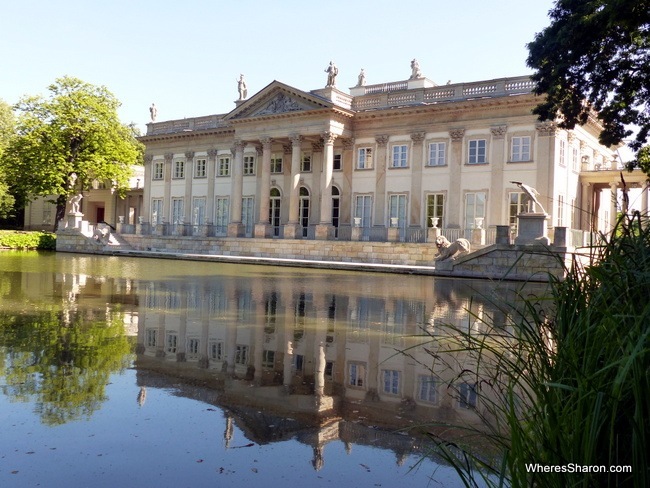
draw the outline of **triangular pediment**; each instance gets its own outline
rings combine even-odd
[[[335,105],[330,101],[306,92],[299,90],[277,81],[274,81],[249,99],[242,103],[230,113],[226,115],[225,119],[234,121],[239,120],[260,117],[264,117],[318,110],[324,110],[331,109]]]

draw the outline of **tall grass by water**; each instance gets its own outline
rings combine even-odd
[[[482,427],[466,427],[465,443],[461,446],[438,438],[440,451],[457,470],[467,486],[557,487],[650,486],[648,463],[650,443],[650,230],[638,213],[632,218],[619,221],[619,230],[604,238],[604,244],[594,250],[592,263],[584,266],[575,261],[564,280],[552,279],[547,297],[521,296],[521,304],[494,304],[498,311],[490,316],[470,312],[470,320],[481,327],[460,328],[449,325],[444,350],[471,355],[473,368],[463,367],[454,382],[473,385],[478,400],[475,408]],[[488,444],[495,455],[490,458],[473,454],[471,447],[479,442]],[[431,347],[432,362],[444,360],[440,338],[431,338],[438,348]],[[466,394],[447,385],[451,395]]]

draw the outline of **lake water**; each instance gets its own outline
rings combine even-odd
[[[459,433],[440,424],[478,423],[479,402],[473,387],[459,380],[467,359],[455,356],[441,367],[432,351],[444,322],[468,330],[479,329],[486,320],[508,322],[493,301],[511,300],[520,285],[412,276],[152,259],[8,251],[0,253],[0,418],[4,420],[0,445],[0,486],[87,487],[157,487],[250,486],[262,483],[274,486],[462,486],[454,471],[433,452],[432,436],[453,440]]]

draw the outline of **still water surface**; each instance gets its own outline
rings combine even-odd
[[[466,368],[463,357],[435,365],[430,351],[442,322],[468,329],[479,328],[485,319],[506,321],[492,303],[512,295],[518,285],[397,275],[181,261],[26,252],[0,252],[0,416],[4,424],[0,441],[0,486],[132,487],[246,486],[270,483],[274,486],[461,486],[453,470],[432,452],[430,434],[454,437],[432,424],[475,422],[481,407],[472,385],[459,382],[459,372]]]

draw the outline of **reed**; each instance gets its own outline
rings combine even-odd
[[[638,213],[631,219],[618,221],[619,231],[603,237],[603,244],[594,250],[593,260],[586,267],[575,261],[563,280],[551,279],[548,296],[542,298],[523,296],[518,304],[493,304],[500,317],[506,316],[509,327],[494,322],[494,317],[474,316],[473,320],[481,322],[481,334],[449,325],[447,350],[471,355],[476,367],[458,374],[457,380],[476,383],[478,402],[477,413],[482,421],[481,428],[466,427],[470,439],[478,435],[498,454],[490,459],[475,454],[467,445],[452,444],[437,438],[439,451],[456,469],[467,486],[557,487],[632,486],[650,486],[648,463],[650,443],[650,230]],[[594,472],[594,466],[631,466],[631,472]],[[432,354],[439,359],[440,343],[437,339],[438,347]],[[532,465],[539,467],[536,473],[526,467]]]

